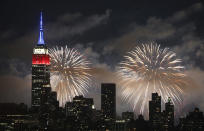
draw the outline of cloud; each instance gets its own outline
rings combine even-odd
[[[193,108],[197,107],[201,109],[203,112],[204,108],[204,98],[203,94],[204,90],[203,84],[204,86],[204,71],[200,69],[195,67],[196,68],[191,68],[191,69],[186,71],[185,73],[188,75],[191,80],[191,83],[189,84],[193,85],[191,87],[185,96],[185,98],[182,110],[182,114],[184,117],[187,113],[188,112],[193,110]]]
[[[179,11],[174,14],[169,18],[166,20],[172,22],[175,23],[173,22],[178,22],[186,19],[190,16],[197,12],[201,11],[203,8],[203,7],[202,3],[197,3],[188,8],[184,10]]]
[[[185,44],[184,38],[189,35],[192,35],[192,37],[195,37],[196,26],[194,22],[190,19],[192,15],[202,10],[203,9],[203,5],[201,3],[197,3],[184,10],[179,11],[174,13],[173,15],[166,18],[160,18],[152,16],[148,18],[145,24],[140,24],[140,25],[135,22],[131,23],[130,25],[126,26],[126,29],[123,29],[124,33],[120,36],[112,40],[110,45],[112,45],[110,52],[114,49],[114,50],[124,54],[124,52],[126,52],[133,48],[135,46],[143,42],[152,41],[162,41],[161,44],[164,45],[180,45]],[[104,48],[105,49],[106,49],[110,48],[108,43]],[[188,19],[187,18],[189,19],[184,21],[184,19]]]
[[[174,46],[173,50],[178,53],[176,54],[181,57],[183,59],[185,66],[186,64],[187,69],[192,69],[190,68],[198,67],[202,69],[204,69],[203,67],[204,65],[204,59],[203,61],[204,55],[204,40],[201,39],[197,37],[193,34],[187,34],[182,37],[183,44]]]
[[[135,46],[137,42],[141,41],[141,42],[145,41],[154,40],[167,39],[173,35],[176,31],[175,27],[172,24],[168,23],[161,19],[154,17],[150,17],[147,21],[146,25],[137,25],[136,23],[131,25],[131,30],[120,37],[115,39],[113,43],[114,47],[115,46],[114,50],[115,49],[123,53],[131,49]]]
[[[21,77],[12,75],[1,75],[0,77],[1,85],[0,98],[0,102],[11,102],[22,103],[22,102],[27,104],[30,105],[31,95],[31,75],[26,75],[25,77]]]
[[[21,60],[17,59],[0,59],[0,80],[1,84],[0,93],[0,102],[11,102],[22,103],[22,102],[27,104],[30,105],[31,101],[31,73],[30,71],[31,67],[26,63]]]
[[[78,18],[79,20],[81,16],[82,18],[82,14],[81,13],[77,13],[69,14],[71,13],[66,13],[58,17],[57,23],[58,22],[64,24],[76,21]]]
[[[102,24],[105,24],[106,22],[109,18],[110,14],[110,10],[106,10],[105,14],[96,14],[85,16],[83,14],[77,13],[72,14],[68,13],[63,14],[58,17],[55,21],[46,23],[44,28],[45,40],[50,45],[54,43],[56,45],[55,41],[56,42],[63,41],[63,40],[68,41],[73,37],[76,35],[81,35],[90,30]],[[3,56],[7,55],[7,57],[22,59],[26,59],[27,61],[31,59],[31,53],[33,48],[36,44],[38,39],[38,31],[36,26],[36,30],[33,30],[29,32],[25,33],[17,38],[17,39],[13,38],[6,41],[6,42],[1,39],[0,38],[0,42],[2,45],[0,49],[0,55]],[[1,37],[6,38],[10,38],[11,36],[11,32],[16,32],[16,31],[9,29],[8,31],[2,32],[1,33]]]
[[[19,59],[8,59],[0,58],[0,74],[3,75],[7,74],[8,75],[21,76],[21,77],[26,75],[30,73],[31,69],[30,71],[31,67],[30,68],[31,64],[28,64]]]
[[[105,14],[99,15],[97,14],[89,16],[84,16],[78,13],[73,15],[69,14],[65,14],[62,16],[60,16],[59,21],[56,21],[48,24],[48,29],[49,29],[47,33],[48,34],[48,38],[49,40],[53,40],[60,39],[69,38],[72,36],[76,35],[80,35],[89,30],[99,25],[105,23],[103,22],[107,21],[110,15],[110,10],[106,10]],[[74,22],[70,22],[71,20],[75,20]]]
[[[4,39],[3,40],[11,38],[17,34],[12,30],[10,29],[11,30],[7,30],[4,32],[0,32],[0,39]]]

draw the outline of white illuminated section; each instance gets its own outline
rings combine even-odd
[[[48,54],[48,49],[36,48],[34,48],[33,53],[36,54]]]
[[[96,106],[92,105],[92,109],[95,109],[95,107]]]

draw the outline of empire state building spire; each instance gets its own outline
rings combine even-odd
[[[40,18],[40,33],[39,34],[38,45],[44,45],[46,43],[44,43],[43,30],[43,22],[42,17],[42,13],[41,11]]]

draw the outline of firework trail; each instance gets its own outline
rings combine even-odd
[[[148,103],[151,98],[151,94],[156,91],[162,98],[163,103],[168,101],[168,97],[171,98],[174,105],[178,105],[182,104],[183,99],[181,98],[184,93],[184,89],[187,84],[185,80],[185,74],[181,72],[184,68],[184,66],[181,66],[181,59],[177,59],[175,53],[171,51],[167,48],[161,49],[159,44],[154,43],[148,44],[143,44],[137,47],[133,50],[129,52],[127,56],[124,56],[124,61],[121,62],[118,67],[117,73],[120,79],[122,84],[121,88],[123,99],[128,102],[133,106],[133,110],[139,113],[143,114],[148,113]]]
[[[90,63],[86,60],[84,56],[77,51],[78,50],[67,48],[67,45],[65,48],[61,47],[51,48],[49,51],[51,59],[51,65],[50,69],[51,73],[51,85],[53,90],[57,92],[57,98],[60,104],[60,106],[64,106],[65,105],[67,101],[72,101],[73,97],[80,95],[84,95],[89,87],[91,80],[91,75],[89,72],[90,68],[89,67]]]

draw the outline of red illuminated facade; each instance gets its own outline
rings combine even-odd
[[[50,65],[50,58],[48,54],[33,54],[32,57],[32,64],[36,65],[39,64]]]

